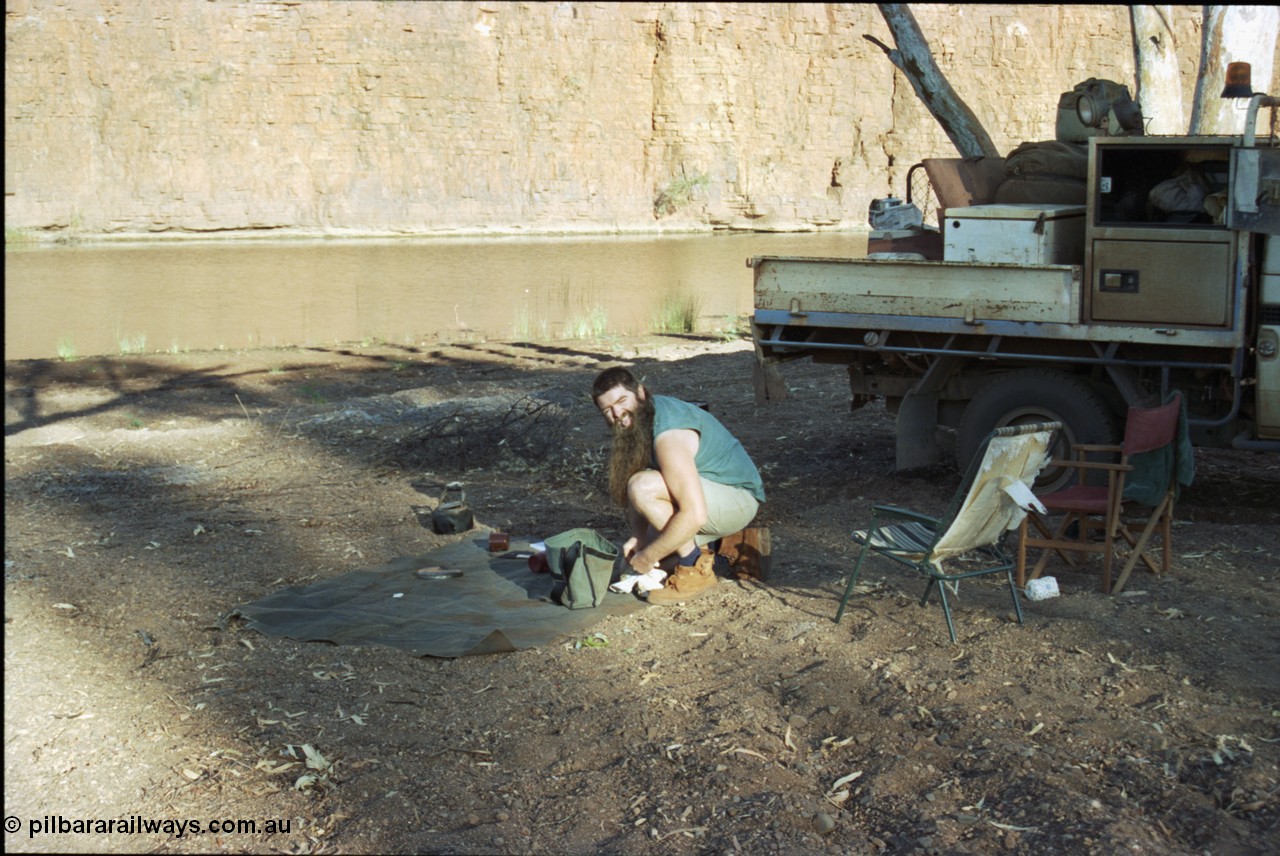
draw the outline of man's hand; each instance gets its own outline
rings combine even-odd
[[[644,574],[655,568],[663,556],[653,557],[652,543],[643,543],[641,538],[632,536],[623,546],[622,553],[624,560],[629,567],[637,573]]]
[[[622,550],[623,557],[629,567],[641,574],[646,573],[652,569],[658,560],[652,560],[648,558],[648,552],[640,547],[640,538],[633,536],[624,543]]]
[[[642,551],[628,557],[628,564],[631,569],[637,573],[642,574],[647,573],[655,567],[655,563],[648,560],[647,555]]]

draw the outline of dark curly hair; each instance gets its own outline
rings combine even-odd
[[[592,397],[593,401],[597,399],[603,394],[617,387],[621,386],[635,394],[639,394],[640,383],[626,367],[615,366],[604,370],[596,378],[592,387]]]

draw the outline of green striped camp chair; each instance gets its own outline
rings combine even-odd
[[[926,604],[934,587],[938,589],[952,643],[957,641],[946,587],[950,586],[957,592],[960,579],[1004,572],[1008,580],[1019,624],[1023,619],[1013,574],[1017,559],[1005,552],[1004,544],[1011,531],[1018,528],[1029,508],[1041,508],[1031,491],[1031,485],[1048,460],[1055,432],[1061,429],[1061,423],[1047,422],[997,428],[985,439],[944,516],[937,518],[894,506],[874,505],[869,529],[853,532],[853,538],[861,547],[834,620],[840,622],[869,552],[915,569],[928,580],[920,605]]]

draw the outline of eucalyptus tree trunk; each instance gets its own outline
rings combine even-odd
[[[999,156],[998,150],[974,113],[956,93],[938,67],[914,16],[905,4],[877,4],[898,48],[891,48],[871,35],[863,37],[880,47],[893,65],[903,72],[919,97],[963,157]]]
[[[1182,81],[1172,23],[1173,7],[1168,5],[1136,5],[1130,6],[1137,88],[1134,98],[1142,105],[1146,133],[1170,135],[1183,133],[1186,127]]]
[[[1189,131],[1192,135],[1215,134],[1233,135],[1243,132],[1244,101],[1220,98],[1228,63],[1236,61],[1250,62],[1254,92],[1266,92],[1273,75],[1277,38],[1280,28],[1280,9],[1273,6],[1205,6],[1204,13],[1202,47]]]

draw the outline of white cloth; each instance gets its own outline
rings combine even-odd
[[[1023,510],[1035,510],[1040,514],[1044,515],[1048,513],[1045,507],[1024,482],[1017,480],[1012,480],[1003,486],[1003,491]]]
[[[1003,532],[1018,527],[1026,513],[1025,506],[1035,502],[1030,486],[1049,460],[1049,446],[1054,434],[1053,429],[1018,435],[992,438],[965,500],[950,526],[934,546],[932,560],[936,566],[941,561],[979,547],[995,543]],[[1025,492],[1015,485],[1021,481]]]
[[[646,592],[661,589],[668,573],[656,567],[645,574],[625,574],[617,581],[610,585],[610,589],[617,592],[629,593],[637,589],[642,592]]]

